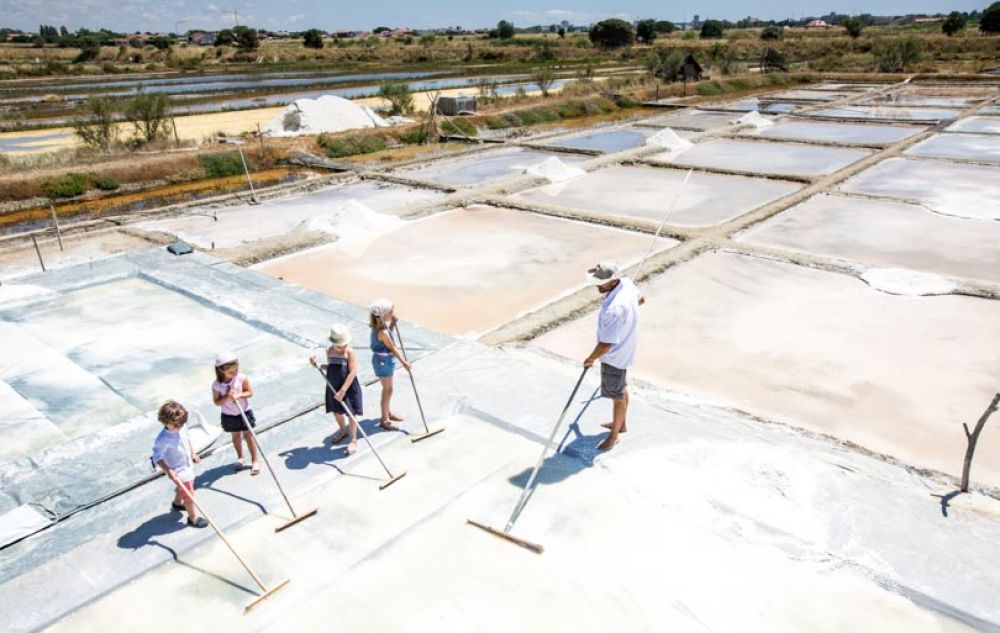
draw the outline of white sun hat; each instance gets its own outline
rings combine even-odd
[[[380,298],[373,301],[370,305],[370,313],[376,316],[381,317],[388,315],[394,308],[393,303],[389,300],[384,298]]]
[[[602,262],[587,271],[587,277],[588,281],[595,285],[603,285],[613,280],[620,279],[620,271],[617,264],[610,262]]]
[[[350,343],[351,337],[350,331],[348,329],[343,323],[337,323],[332,325],[330,329],[329,340],[333,345],[346,345]]]
[[[218,354],[215,360],[215,366],[220,367],[237,361],[238,359],[236,353],[232,351],[226,351]]]

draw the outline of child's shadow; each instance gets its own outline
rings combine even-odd
[[[254,591],[248,587],[186,562],[179,558],[176,550],[158,541],[156,537],[169,535],[187,529],[184,519],[184,514],[180,512],[171,512],[152,517],[131,531],[120,536],[117,542],[117,546],[122,549],[137,550],[145,546],[158,547],[166,551],[176,563],[214,578],[226,584],[255,596]]]
[[[264,516],[268,513],[265,506],[256,500],[250,499],[230,491],[219,488],[214,486],[217,482],[228,476],[250,476],[247,469],[237,472],[231,464],[224,464],[204,471],[195,477],[196,489],[207,489],[219,494],[222,494],[254,506],[258,508]],[[266,475],[265,470],[266,467],[262,465],[262,469],[258,478]]]
[[[348,442],[346,438],[337,444],[332,444],[332,439],[338,431],[334,431],[331,435],[325,437],[321,446],[304,446],[287,449],[277,454],[285,459],[285,467],[291,470],[301,470],[313,465],[325,465],[337,470],[342,474],[346,473],[335,462],[360,455],[367,445],[359,430],[357,444],[357,451],[352,457],[346,453]],[[371,439],[381,433],[390,432],[378,425],[377,420],[364,419],[357,421]]]

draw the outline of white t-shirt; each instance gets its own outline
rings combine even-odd
[[[178,432],[171,431],[164,427],[155,439],[152,454],[154,465],[162,460],[169,468],[175,472],[181,481],[190,481],[194,479],[195,475],[191,453],[191,444],[186,427],[182,427]]]
[[[641,296],[636,286],[630,279],[622,278],[617,285],[602,302],[598,322],[597,336],[598,342],[610,344],[611,348],[600,358],[601,362],[620,369],[627,369],[633,366],[637,349],[639,317],[639,300]]]

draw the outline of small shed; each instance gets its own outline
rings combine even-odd
[[[700,80],[703,74],[703,69],[692,54],[686,54],[681,71],[682,79],[685,81],[696,81]]]
[[[476,112],[476,96],[459,95],[452,97],[439,97],[437,103],[437,113],[446,116],[452,116],[464,114],[472,114]]]

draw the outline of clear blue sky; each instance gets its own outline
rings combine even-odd
[[[178,21],[181,32],[191,28],[217,29],[233,25],[232,8],[238,8],[240,23],[272,30],[302,30],[313,27],[329,30],[350,29],[367,30],[379,25],[421,28],[458,25],[468,28],[494,25],[499,19],[507,19],[520,26],[556,23],[564,19],[576,24],[586,24],[608,17],[635,19],[650,17],[678,21],[691,18],[696,11],[704,19],[711,17],[735,20],[748,15],[765,19],[822,15],[830,12],[890,15],[981,9],[989,4],[989,0],[974,1],[896,0],[869,3],[858,0],[771,0],[767,2],[743,0],[701,0],[690,3],[667,3],[650,0],[555,0],[551,5],[527,0],[485,4],[477,0],[435,0],[423,3],[410,0],[380,0],[376,2],[353,2],[313,0],[217,0],[213,3],[196,0],[0,0],[0,27],[36,30],[39,24],[66,25],[69,29],[106,27],[118,31],[173,31]],[[685,15],[684,5],[691,7]]]

